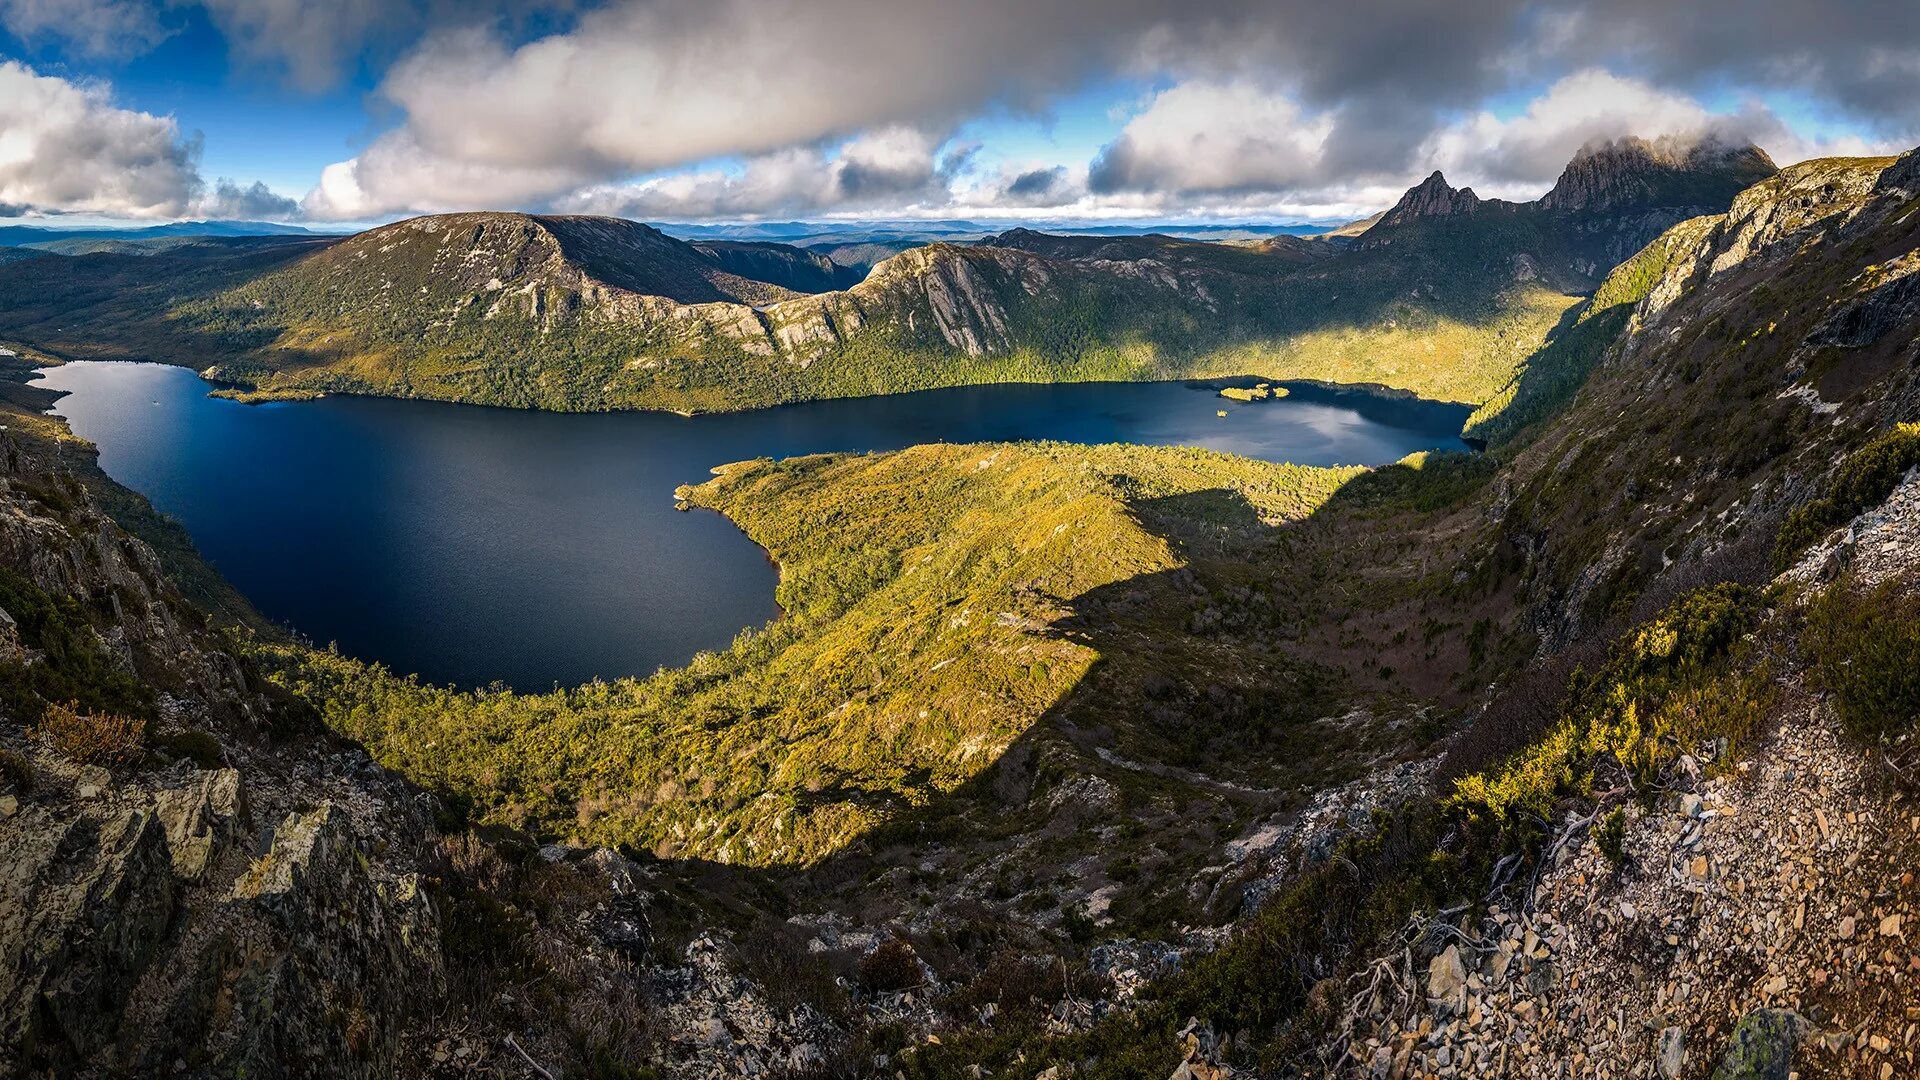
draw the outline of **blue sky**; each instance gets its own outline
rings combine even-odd
[[[1784,162],[1822,153],[1892,152],[1914,138],[1920,75],[1916,5],[1860,3],[1826,16],[1775,0],[1744,3],[1741,41],[1652,3],[1593,22],[1578,0],[1496,0],[1454,12],[1393,6],[1402,27],[1367,29],[1363,0],[1338,13],[1304,0],[982,2],[957,15],[928,0],[874,6],[862,0],[504,0],[498,8],[452,0],[344,0],[329,10],[291,0],[63,0],[58,20],[34,0],[0,0],[0,92],[0,144],[31,148],[0,164],[0,209],[19,217],[150,219],[227,211],[348,225],[443,209],[506,208],[616,213],[652,219],[902,217],[1332,219],[1374,211],[1434,167],[1488,195],[1535,197],[1583,143],[1628,135],[1754,140]]]

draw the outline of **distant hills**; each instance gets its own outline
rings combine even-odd
[[[972,237],[971,222],[932,223],[951,238],[899,250],[884,229],[840,236],[839,254],[737,234],[786,226],[711,227],[691,241],[634,221],[482,212],[413,218],[337,241],[309,236],[234,243],[233,251],[108,251],[85,260],[25,260],[0,264],[0,335],[68,356],[138,356],[192,365],[217,380],[256,392],[354,392],[566,410],[645,408],[703,411],[993,381],[1132,380],[1239,374],[1377,384],[1436,398],[1477,403],[1500,397],[1525,359],[1608,270],[1675,221],[1724,210],[1738,191],[1775,170],[1757,148],[1623,142],[1583,150],[1546,199],[1524,204],[1482,199],[1434,174],[1375,222],[1323,238],[1281,233],[1232,243],[1116,231],[1063,236],[1022,227]]]
[[[67,228],[20,225],[0,225],[0,247],[35,246],[84,239],[143,240],[167,237],[202,236],[220,236],[224,237],[289,235],[308,236],[317,234],[303,226],[269,222],[212,220],[175,222],[145,227],[113,227]]]

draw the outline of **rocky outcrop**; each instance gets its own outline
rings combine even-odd
[[[1634,137],[1588,144],[1573,158],[1550,191],[1538,201],[1541,208],[1558,212],[1612,213],[1631,208],[1679,208],[1682,217],[1715,210],[1744,189],[1779,171],[1763,150],[1750,144],[1733,145],[1714,138],[1685,139],[1671,136],[1652,141]]]
[[[116,1016],[164,942],[179,901],[164,824],[151,807],[100,802],[98,795],[77,805],[30,803],[0,823],[0,1071],[11,1073],[38,1065],[86,1059],[112,1045],[116,1036]],[[79,781],[80,789],[98,791],[98,778]]]
[[[1441,172],[1436,170],[1426,180],[1407,191],[1395,206],[1385,213],[1368,232],[1401,226],[1420,219],[1469,215],[1479,209],[1481,201],[1471,188],[1455,188],[1448,184]]]

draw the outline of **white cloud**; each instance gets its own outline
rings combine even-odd
[[[34,211],[148,217],[177,215],[191,203],[201,184],[196,165],[198,143],[182,137],[174,119],[115,107],[109,89],[101,83],[79,83],[40,74],[15,61],[0,62],[0,204]]]
[[[1095,191],[1139,190],[1202,193],[1286,190],[1317,182],[1323,171],[1327,143],[1335,128],[1331,114],[1309,116],[1296,101],[1279,91],[1245,80],[1224,83],[1199,81],[1178,84],[1155,95],[1144,110],[1127,121],[1117,139],[1102,151],[1091,172],[1090,182]]]
[[[157,44],[167,36],[152,5],[144,0],[0,0],[0,25],[19,40],[31,44],[58,38],[90,56],[115,57],[138,54]]]
[[[850,140],[831,153],[815,148],[788,149],[752,158],[737,170],[705,170],[677,173],[636,182],[590,186],[555,201],[555,208],[569,212],[597,213],[656,219],[737,218],[879,209],[897,213],[950,204],[952,179],[965,162],[966,150],[939,155],[942,139],[912,128],[890,127]]]

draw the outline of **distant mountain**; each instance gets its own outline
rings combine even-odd
[[[1728,144],[1714,139],[1686,141],[1668,137],[1653,141],[1632,137],[1585,146],[1569,164],[1551,191],[1538,201],[1542,208],[1555,211],[1607,212],[1644,207],[1707,207],[1723,205],[1744,189],[1775,174],[1779,169],[1765,152],[1756,146]]]
[[[0,246],[14,247],[33,246],[84,239],[139,240],[167,237],[194,236],[222,236],[317,235],[310,230],[300,226],[281,223],[237,221],[187,221],[140,227],[109,227],[69,228],[17,225],[0,225]]]
[[[12,263],[0,268],[0,333],[59,353],[142,356],[192,364],[220,380],[262,391],[369,393],[566,410],[649,408],[703,411],[991,381],[1122,380],[1236,375],[1378,384],[1446,400],[1481,403],[1501,395],[1526,359],[1609,269],[1674,220],[1726,209],[1739,182],[1772,167],[1758,151],[1623,144],[1583,151],[1548,204],[1484,200],[1434,174],[1357,237],[1326,239],[1278,234],[1251,242],[1219,243],[1161,234],[1060,235],[1024,227],[891,253],[864,274],[825,253],[762,239],[678,238],[648,225],[610,218],[474,213],[415,218],[337,241],[316,238],[224,259],[158,254]],[[863,254],[885,254],[893,242],[865,240]]]
[[[745,277],[774,284],[800,293],[820,293],[849,287],[864,278],[867,267],[841,264],[828,255],[784,244],[762,241],[704,240],[693,244],[694,249],[707,256],[729,271]]]
[[[1376,226],[1389,229],[1421,219],[1472,214],[1480,207],[1481,201],[1470,188],[1455,188],[1448,184],[1441,172],[1436,170],[1427,179],[1407,191],[1398,202],[1378,219]]]
[[[1481,232],[1531,230],[1540,236],[1529,255],[1539,264],[1567,270],[1594,282],[1674,224],[1692,217],[1723,212],[1736,194],[1779,170],[1759,147],[1703,140],[1629,138],[1586,145],[1570,162],[1550,192],[1529,204],[1479,198],[1470,188],[1453,188],[1437,170],[1369,226],[1343,228],[1338,234],[1356,236],[1361,246],[1382,246],[1405,241],[1409,228],[1444,229],[1434,222],[1441,219],[1471,220],[1460,228]]]

